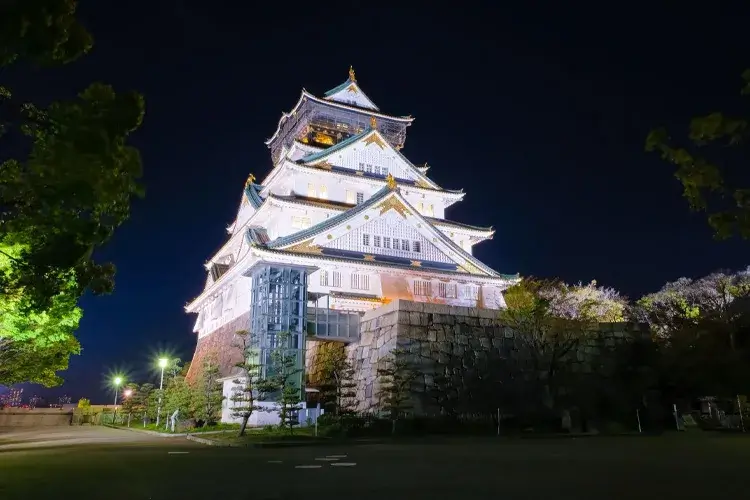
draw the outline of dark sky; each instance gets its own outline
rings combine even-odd
[[[108,371],[125,370],[141,381],[150,375],[149,364],[157,351],[167,349],[189,360],[196,340],[183,306],[200,292],[206,275],[202,265],[223,242],[238,205],[243,184],[250,171],[261,180],[272,166],[264,140],[272,135],[282,112],[295,105],[302,87],[318,95],[344,81],[351,63],[364,90],[385,113],[415,116],[403,153],[414,162],[430,162],[430,175],[443,187],[467,191],[465,200],[448,210],[450,219],[497,228],[495,239],[477,246],[475,254],[500,272],[555,276],[571,282],[594,279],[635,298],[681,276],[697,276],[721,268],[745,267],[750,242],[715,242],[703,216],[689,211],[671,167],[642,149],[647,130],[661,124],[682,131],[691,115],[720,109],[741,111],[740,74],[748,62],[747,12],[703,4],[696,11],[647,9],[619,10],[605,3],[599,10],[564,8],[557,2],[509,2],[513,7],[491,7],[492,2],[409,2],[410,8],[383,8],[387,2],[262,3],[221,0],[132,0],[125,2],[82,0],[79,12],[97,41],[93,54],[67,68],[23,77],[24,93],[39,97],[69,97],[95,79],[145,94],[147,118],[135,141],[143,156],[147,197],[134,203],[132,217],[100,255],[119,267],[114,295],[85,299],[80,334],[84,355],[72,359],[66,385],[54,391],[108,402],[101,382]]]

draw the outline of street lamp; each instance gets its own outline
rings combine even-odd
[[[122,382],[122,377],[118,376],[114,378],[113,383],[115,388],[114,393],[114,405],[113,420],[112,424],[114,425],[115,424],[117,405],[118,393],[118,389]]]
[[[125,389],[123,393],[123,395],[125,399],[129,398],[132,394],[133,393],[132,389]],[[131,414],[129,411],[128,416],[128,421],[127,426],[130,427],[131,419]]]
[[[158,401],[157,416],[156,425],[158,429],[160,421],[160,416],[162,400],[163,382],[164,374],[164,370],[167,366],[169,361],[167,358],[159,358],[158,363],[159,368],[160,367],[161,371],[159,400]]]

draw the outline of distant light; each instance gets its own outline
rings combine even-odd
[[[127,389],[124,391],[124,395],[126,398],[131,396],[133,392],[131,389]]]
[[[120,376],[116,377],[115,376],[114,383],[117,386],[121,384],[122,382],[122,377],[118,377]]]
[[[169,360],[166,358],[159,358],[158,363],[158,364],[160,368],[164,368],[167,367]]]

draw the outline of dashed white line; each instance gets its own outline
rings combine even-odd
[[[338,461],[339,459],[340,458],[328,457],[318,457],[320,458],[315,458],[316,461]]]
[[[276,463],[274,464],[284,463],[280,460],[268,460],[268,463]]]
[[[167,453],[170,454],[187,454],[190,452],[184,451],[171,451]]]
[[[348,456],[344,454],[345,455],[328,455],[325,457],[330,458],[345,458]]]
[[[356,463],[344,462],[338,462],[337,463],[333,463],[329,464],[332,466],[345,467],[352,467],[357,465]]]
[[[295,468],[300,469],[313,469],[322,468],[322,466],[320,465],[297,465],[299,466],[295,466]]]

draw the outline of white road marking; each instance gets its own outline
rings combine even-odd
[[[295,468],[300,469],[313,469],[322,468],[322,466],[320,465],[297,465],[299,466],[295,466]]]
[[[345,455],[327,455],[328,458],[345,458],[348,456],[344,454]]]
[[[282,463],[282,461],[280,460],[269,460],[268,463]]]
[[[167,453],[170,454],[187,454],[190,452],[184,451],[171,451]]]
[[[355,463],[340,462],[336,463],[332,463],[329,465],[333,466],[348,467],[352,467],[358,465]]]
[[[320,458],[315,458],[316,461],[335,461],[339,460],[339,458],[329,457],[324,457],[322,458],[318,457]]]

